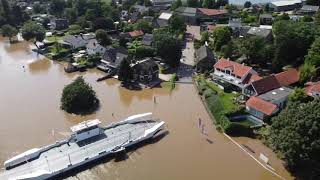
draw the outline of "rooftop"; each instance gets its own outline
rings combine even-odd
[[[209,16],[218,15],[227,14],[227,11],[226,10],[214,9],[200,8],[197,9],[203,14]]]
[[[272,75],[273,76],[270,76],[263,78],[259,80],[253,81],[252,84],[253,88],[254,88],[258,95],[261,94],[268,92],[272,90],[280,87],[280,85],[276,78]]]
[[[254,96],[253,96],[246,102],[246,106],[253,108],[267,115],[272,115],[272,114],[277,108],[277,106],[276,105],[259,98]]]
[[[93,119],[95,120],[91,120],[85,121],[74,126],[70,127],[71,131],[74,132],[78,132],[85,129],[101,124],[101,122],[97,119]]]
[[[270,3],[276,6],[285,6],[297,4],[301,4],[303,2],[300,0],[285,0],[281,1],[277,1],[273,2]]]
[[[320,93],[320,81],[314,83],[311,83],[309,86],[305,87],[305,93],[310,96],[312,96],[312,94],[316,92],[316,93]]]
[[[163,12],[162,14],[161,12],[161,16],[160,14],[159,19],[165,20],[169,20],[171,18],[172,14],[172,13]]]
[[[317,12],[319,10],[319,6],[306,5],[302,5],[304,6],[299,10],[304,11],[313,12]]]
[[[281,87],[276,89],[275,89],[267,92],[258,96],[260,98],[264,100],[269,102],[273,102],[287,97],[288,96],[290,95],[293,90],[287,87]]]
[[[236,74],[234,75],[242,77],[245,75],[253,68],[251,67],[243,65],[245,64],[240,64],[234,61],[232,61],[228,59],[221,58],[214,66],[216,68],[223,70],[228,68],[232,70],[232,74]]]
[[[176,9],[175,12],[183,16],[196,16],[197,9],[196,8],[184,7],[180,7]]]
[[[144,34],[142,30],[136,30],[128,33],[131,37],[135,37],[142,36]]]
[[[252,35],[264,37],[268,37],[271,33],[271,31],[272,30],[263,28],[255,27],[251,27],[247,33]]]
[[[292,84],[297,83],[299,80],[299,72],[295,69],[291,68],[287,70],[274,75],[277,80],[281,86],[288,86]]]

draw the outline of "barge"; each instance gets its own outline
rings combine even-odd
[[[101,123],[98,119],[86,121],[71,127],[72,134],[69,138],[41,148],[34,148],[16,156],[4,162],[5,170],[0,175],[0,179],[17,180],[37,179],[38,180],[48,179],[66,172],[104,157],[115,154],[125,152],[125,149],[133,146],[143,141],[154,138],[157,135],[164,129],[165,122],[153,118],[151,113],[145,113],[143,114],[133,115],[120,122],[114,123],[104,127],[100,126]]]

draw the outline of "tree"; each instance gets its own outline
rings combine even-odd
[[[180,7],[181,5],[182,7],[182,1],[180,0],[175,0],[172,5],[171,8],[171,10],[174,10]]]
[[[49,6],[49,11],[53,14],[59,17],[61,17],[62,13],[63,14],[65,6],[66,6],[66,1],[64,0],[52,0]]]
[[[10,25],[7,24],[7,25],[2,26],[1,30],[2,34],[4,37],[8,37],[10,42],[12,42],[12,37],[16,36],[18,34],[18,30],[14,27]]]
[[[231,39],[231,34],[232,36],[230,29],[227,27],[218,27],[214,30],[213,35],[214,40],[213,42],[214,50],[219,51],[220,51],[222,46],[227,44]]]
[[[230,58],[232,59],[240,57],[242,54],[240,44],[238,41],[239,40],[231,40],[233,41],[229,41],[227,45],[223,45],[221,49],[221,53],[224,58]]]
[[[214,2],[215,4],[214,0],[203,0],[202,7],[205,8],[209,8],[210,9],[214,7]]]
[[[129,82],[132,78],[132,70],[130,66],[130,60],[126,58],[124,60],[123,58],[123,62],[122,60],[119,67],[119,71],[118,74],[119,80],[123,81],[125,83]]]
[[[113,20],[109,18],[100,17],[96,19],[93,23],[93,29],[95,30],[102,29],[109,30],[113,30],[114,28],[114,24]]]
[[[95,18],[96,20],[97,15],[95,10],[93,9],[87,9],[86,11],[85,18],[90,21],[94,20]]]
[[[313,20],[314,19],[310,16],[303,16],[302,21],[305,22],[312,22]]]
[[[303,60],[315,38],[316,34],[316,29],[313,25],[309,23],[299,22],[298,23],[289,21],[276,21],[273,26],[273,30],[275,39],[274,43],[275,47],[275,57],[273,61],[273,65],[274,69],[280,70],[284,66],[290,64],[296,66],[302,64]],[[290,29],[290,31],[287,30]]]
[[[141,19],[137,21],[134,25],[134,29],[137,30],[141,30],[145,33],[151,33],[153,29],[153,27],[151,23],[143,19]]]
[[[197,8],[199,5],[199,1],[197,0],[187,0],[187,5],[188,7],[192,7]]]
[[[308,5],[320,6],[320,1],[318,0],[307,0],[306,3]]]
[[[313,98],[309,96],[305,93],[304,89],[300,88],[295,88],[293,92],[289,95],[289,103],[306,103],[312,100]]]
[[[229,2],[228,0],[217,0],[215,4],[215,8],[220,8],[221,6],[225,6],[230,3]]]
[[[163,58],[166,63],[172,67],[177,67],[180,63],[180,62],[182,51],[181,47],[180,42],[174,35],[168,32],[164,31],[155,31],[153,35],[153,45],[156,51],[156,54]]]
[[[34,4],[33,8],[33,12],[36,14],[39,14],[45,11],[45,9],[39,4]]]
[[[73,35],[75,35],[81,33],[82,31],[81,27],[79,25],[73,24],[75,25],[70,25],[68,29],[70,34]]]
[[[61,101],[61,109],[67,111],[68,113],[83,114],[89,113],[93,111],[97,108],[99,104],[99,100],[97,99],[95,91],[94,91],[90,85],[85,82],[82,76],[81,76],[77,78],[76,78],[72,83],[64,87],[62,94]]]
[[[316,177],[320,177],[320,158],[319,154],[320,150],[320,135],[319,131],[320,127],[320,123],[319,119],[320,115],[320,101],[318,98],[317,100],[304,104],[295,103],[290,105],[277,116],[272,119],[272,124],[268,132],[265,136],[266,140],[276,152],[278,152],[285,161],[290,170],[294,171],[298,170],[301,177],[297,179],[319,179]]]
[[[37,46],[36,43],[36,41],[42,42],[44,40],[45,36],[45,30],[43,26],[33,21],[27,21],[23,26],[21,30],[22,36],[26,41],[28,41],[33,40],[35,45]]]
[[[78,15],[77,14],[77,10],[74,8],[66,8],[65,11],[65,16],[68,20],[70,24],[72,24],[76,22],[77,20]]]
[[[320,66],[320,37],[316,38],[311,47],[308,51],[308,53],[305,58],[305,63],[307,63],[313,65],[317,67]]]
[[[250,1],[246,1],[244,4],[244,8],[250,8],[252,4]]]
[[[185,21],[182,17],[178,16],[174,16],[170,18],[169,23],[169,28],[170,28],[172,32],[177,32],[184,33],[186,30],[186,25]]]
[[[300,69],[300,82],[304,83],[310,80],[315,77],[316,77],[317,71],[316,67],[315,66],[308,63],[306,63],[302,65]]]
[[[100,45],[101,44],[102,46],[106,46],[105,47],[111,44],[112,42],[109,36],[105,30],[99,29],[94,33],[96,34],[96,38]]]
[[[320,11],[318,11],[315,16],[315,23],[318,25],[320,25]]]
[[[251,63],[256,63],[263,64],[265,63],[264,58],[264,49],[266,45],[266,41],[264,38],[256,36],[252,36],[254,37],[250,37],[243,40],[242,46],[243,52],[246,57],[247,60]]]
[[[282,20],[286,21],[290,20],[290,18],[288,14],[286,13],[284,13],[276,17],[276,21],[281,21]]]

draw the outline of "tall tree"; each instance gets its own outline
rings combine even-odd
[[[72,24],[76,22],[77,20],[78,15],[77,14],[77,10],[74,8],[66,8],[65,11],[65,16],[68,20],[70,24]]]
[[[64,0],[52,0],[49,7],[50,12],[55,15],[59,17],[61,17],[63,15],[64,9],[66,5],[66,1]]]
[[[255,36],[256,37],[250,37],[243,40],[242,46],[243,52],[247,59],[250,63],[257,63],[261,65],[264,65],[266,62],[265,55],[266,55],[264,50],[266,47],[266,41],[264,38]]]
[[[171,10],[174,10],[181,6],[182,6],[182,1],[180,0],[175,0],[172,5],[171,8]]]
[[[316,76],[317,72],[317,70],[315,66],[308,63],[306,63],[302,65],[300,69],[300,82],[303,83],[304,83],[311,80]]]
[[[151,23],[145,20],[141,19],[137,21],[134,25],[134,29],[137,30],[141,30],[145,33],[151,33],[153,29],[153,27]]]
[[[289,106],[284,110],[277,116],[272,119],[272,124],[266,136],[267,141],[276,152],[278,152],[285,161],[289,168],[290,169],[297,172],[298,171],[301,177],[297,179],[318,179],[320,176],[320,158],[319,154],[320,150],[320,135],[319,131],[320,127],[320,119],[319,121],[320,113],[320,101],[318,98],[317,100],[304,104],[295,103]]]
[[[129,82],[132,78],[132,70],[130,66],[130,60],[126,58],[124,60],[123,58],[123,62],[122,60],[119,67],[119,71],[118,74],[119,80],[123,81],[125,83]]]
[[[320,1],[318,0],[306,0],[306,4],[309,5],[320,6]]]
[[[288,21],[279,21],[273,24],[273,30],[275,38],[275,57],[273,63],[275,69],[279,70],[285,65],[290,64],[294,65],[298,65],[302,64],[304,57],[307,53],[307,52],[315,38],[316,33],[316,29],[313,25],[309,23],[299,22],[299,23]],[[290,29],[290,31],[287,30]]]
[[[220,51],[222,46],[227,44],[231,39],[231,35],[232,35],[230,30],[229,27],[218,27],[214,30],[213,35],[214,40],[213,42],[214,50],[219,51]]]
[[[244,8],[250,8],[252,4],[250,1],[246,1],[244,4]]]
[[[300,88],[295,88],[293,92],[290,94],[288,100],[289,98],[289,103],[305,103],[309,102],[313,100],[313,98],[309,96],[305,93],[304,89]]]
[[[93,29],[95,30],[99,29],[103,29],[107,30],[106,29],[110,30],[114,29],[114,24],[113,20],[109,18],[100,17],[96,19],[95,20],[93,23]]]
[[[169,23],[169,28],[170,28],[172,32],[179,32],[184,33],[186,30],[186,25],[185,21],[182,17],[178,16],[174,16],[170,18]]]
[[[199,1],[197,0],[187,0],[187,3],[188,7],[192,7],[197,8],[199,5]]]
[[[164,59],[165,62],[172,67],[176,67],[180,64],[180,60],[182,53],[180,42],[176,37],[176,36],[168,32],[162,31],[157,31],[153,34],[154,36],[153,45],[156,50],[157,55]]]
[[[18,34],[18,30],[14,27],[10,25],[7,24],[7,25],[2,26],[1,30],[2,34],[4,37],[8,37],[10,42],[12,42],[12,37],[16,36]]]
[[[315,23],[318,25],[320,25],[320,11],[318,11],[315,16]]]
[[[42,25],[40,25],[33,21],[27,21],[23,26],[21,30],[22,34],[22,36],[25,40],[30,41],[28,40],[33,40],[35,45],[37,46],[36,43],[36,41],[42,42],[44,40],[45,36],[45,30]]]
[[[311,47],[308,51],[308,53],[305,58],[305,63],[307,63],[313,65],[317,67],[320,66],[320,37],[316,38]]]
[[[105,30],[99,29],[94,33],[96,34],[96,38],[100,45],[101,44],[102,46],[106,46],[105,47],[111,44],[112,42],[109,36]]]

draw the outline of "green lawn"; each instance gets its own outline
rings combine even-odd
[[[53,42],[57,41],[62,40],[64,36],[49,36],[51,37],[46,37],[46,40]]]

